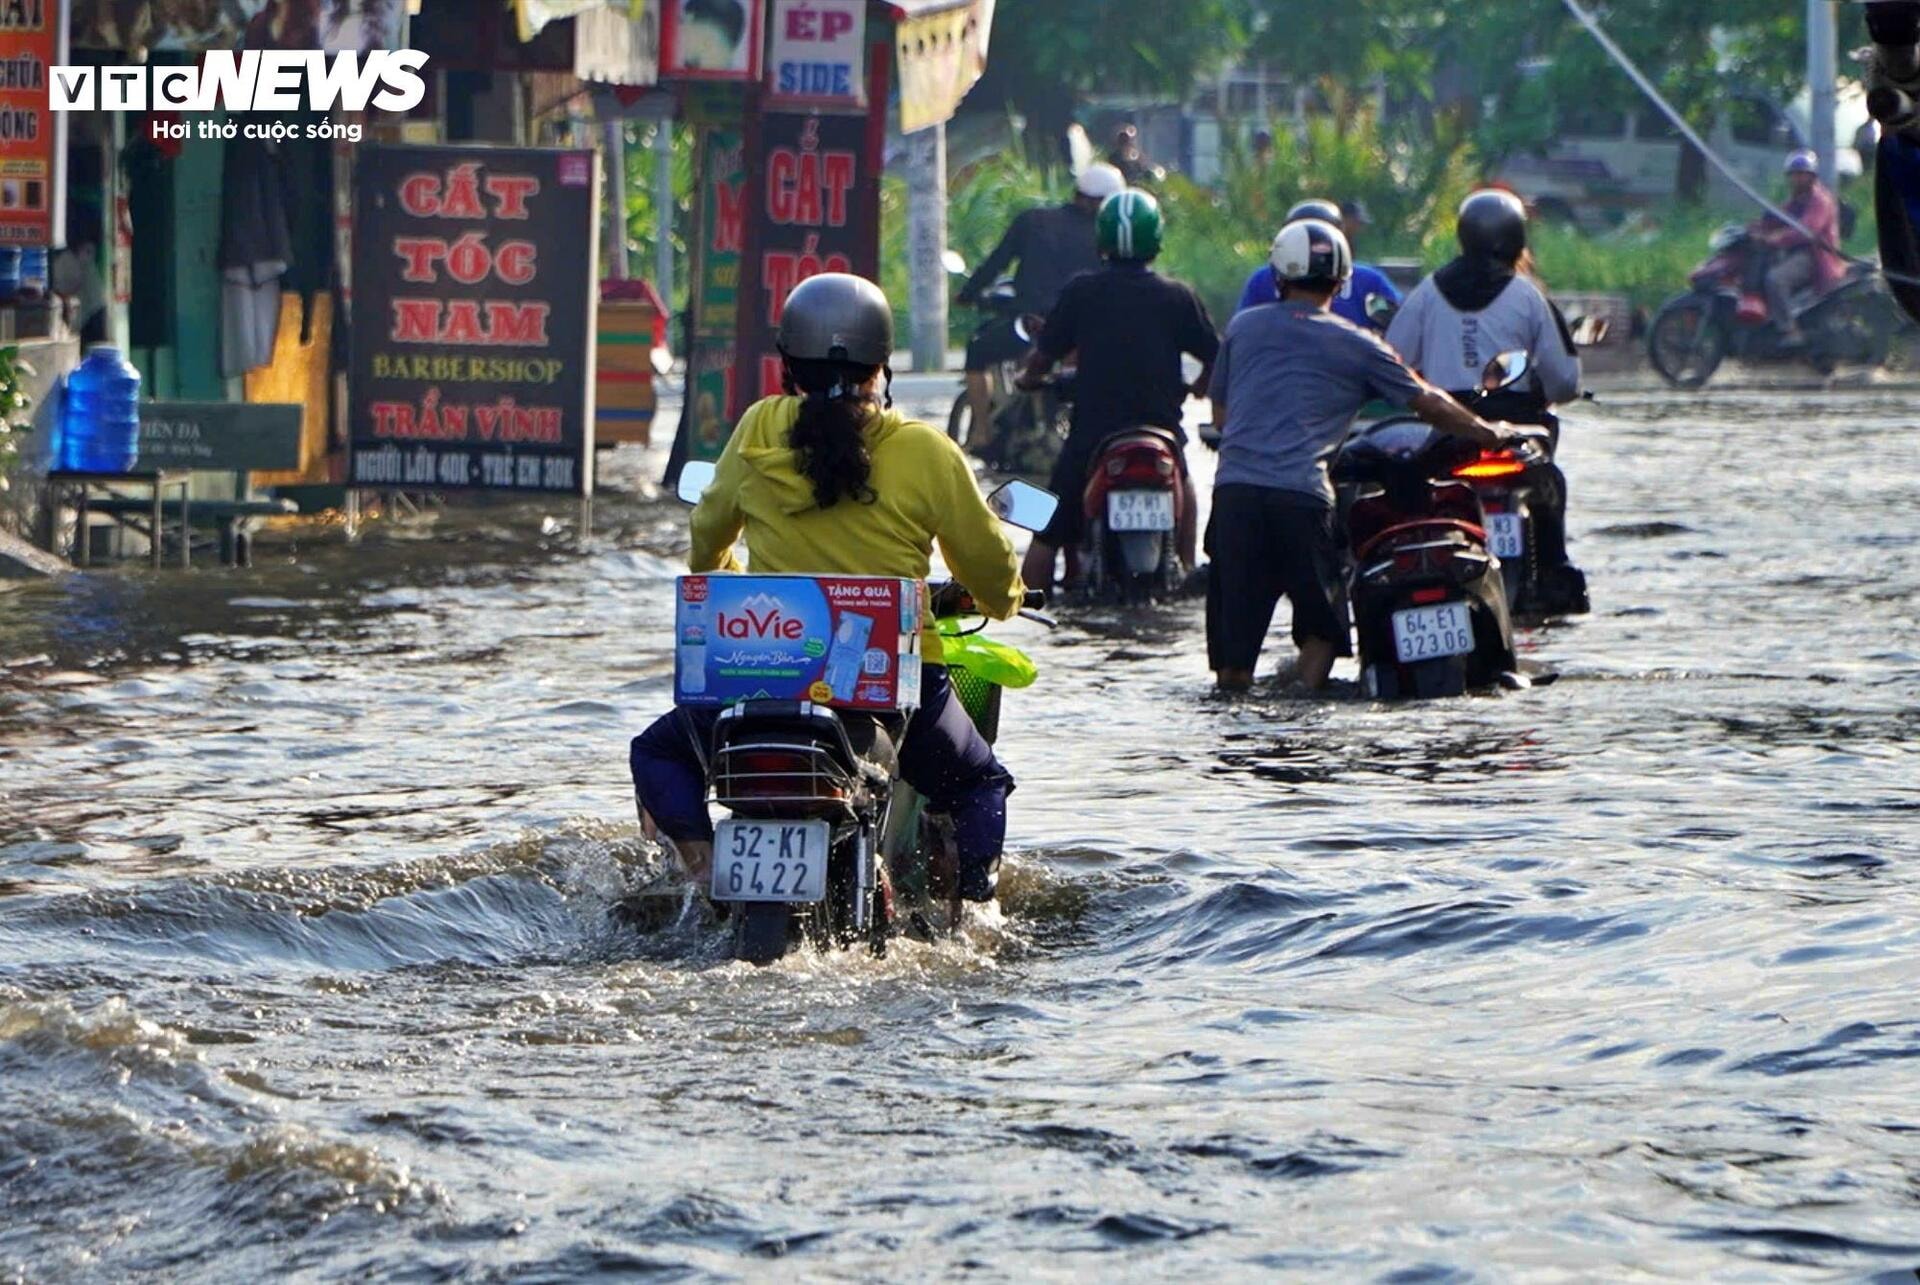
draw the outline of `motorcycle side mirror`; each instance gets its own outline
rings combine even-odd
[[[1482,392],[1489,393],[1511,388],[1525,378],[1531,368],[1529,355],[1523,350],[1513,350],[1500,354],[1490,361],[1483,371],[1480,384]]]
[[[713,462],[699,461],[689,461],[682,466],[676,489],[677,496],[684,503],[697,504],[705,492],[712,484],[717,474],[717,467]]]
[[[987,497],[988,506],[995,515],[1008,524],[1025,530],[1037,532],[1044,529],[1052,522],[1060,503],[1059,498],[1046,490],[1021,480],[1014,480],[1004,484]]]
[[[1014,319],[1013,328],[1016,337],[1024,344],[1032,345],[1033,338],[1027,326],[1025,316],[1019,316]]]
[[[1377,325],[1384,326],[1391,322],[1397,313],[1398,307],[1387,296],[1376,293],[1367,295],[1365,302],[1365,312],[1368,318]]]
[[[958,252],[948,248],[943,254],[942,259],[945,270],[950,274],[956,276],[967,276],[969,271],[966,261]]]

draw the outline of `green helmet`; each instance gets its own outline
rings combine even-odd
[[[1148,262],[1157,257],[1163,246],[1165,219],[1156,199],[1148,192],[1130,189],[1108,197],[1100,207],[1096,222],[1098,251],[1104,258]]]

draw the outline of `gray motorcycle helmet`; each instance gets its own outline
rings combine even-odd
[[[777,345],[784,357],[799,361],[831,361],[871,367],[888,365],[894,346],[894,310],[880,288],[871,281],[851,274],[825,273],[804,280],[787,297],[780,324]]]
[[[1317,219],[1345,231],[1345,217],[1340,207],[1330,200],[1314,198],[1300,201],[1287,211],[1282,223],[1289,224],[1308,219]]]

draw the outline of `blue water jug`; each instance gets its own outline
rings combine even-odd
[[[82,364],[69,374],[59,424],[57,467],[68,471],[121,474],[132,469],[139,454],[139,409],[140,372],[112,345],[92,346]]]
[[[21,248],[19,264],[19,289],[23,292],[44,296],[48,292],[50,284],[50,257],[48,249],[42,245]]]

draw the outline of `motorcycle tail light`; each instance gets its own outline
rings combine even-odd
[[[1431,587],[1415,590],[1410,595],[1411,602],[1417,605],[1428,605],[1444,601],[1448,598],[1450,591],[1447,587]]]
[[[1109,460],[1108,469],[1110,476],[1132,482],[1149,484],[1158,488],[1174,475],[1174,463],[1164,453],[1156,450],[1132,450],[1117,454]]]
[[[763,746],[726,749],[717,755],[714,772],[716,796],[724,805],[739,801],[839,801],[847,799],[849,783],[818,748],[797,746],[792,748]]]
[[[1481,480],[1513,476],[1526,472],[1526,466],[1513,451],[1504,449],[1496,451],[1482,451],[1478,459],[1456,467],[1453,471],[1453,476],[1472,480]]]

